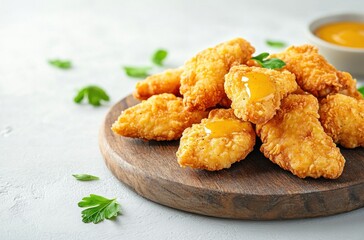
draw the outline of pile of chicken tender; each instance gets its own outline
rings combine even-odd
[[[142,102],[123,111],[111,128],[115,133],[125,137],[162,141],[181,140],[176,155],[179,166],[212,171],[230,168],[232,164],[244,160],[254,148],[258,136],[261,141],[260,151],[271,161],[300,178],[306,177],[336,179],[342,174],[346,162],[337,145],[347,148],[364,147],[364,100],[356,85],[356,80],[348,73],[337,70],[319,53],[317,48],[311,45],[291,46],[282,52],[268,56],[284,61],[285,67],[278,69],[266,69],[252,59],[255,49],[249,42],[242,38],[236,38],[199,52],[182,66],[176,69],[170,69],[158,74],[152,75],[137,83],[133,96]]]

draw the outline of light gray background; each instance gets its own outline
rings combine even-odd
[[[98,130],[109,107],[132,91],[136,81],[125,76],[121,69],[121,65],[147,65],[152,52],[159,47],[167,48],[170,53],[166,64],[170,67],[178,66],[199,50],[239,35],[252,42],[259,52],[266,50],[272,52],[264,43],[267,38],[283,40],[291,44],[306,43],[305,30],[308,21],[316,16],[333,12],[364,11],[364,2],[356,0],[336,1],[311,0],[297,1],[160,1],[77,1],[73,0],[51,1],[0,1],[0,239],[210,239],[363,239],[364,209],[325,218],[285,221],[237,221],[200,216],[168,208],[149,201],[139,196],[115,179],[105,166],[98,148]],[[114,221],[105,221],[97,225],[82,223],[77,202],[90,193],[117,198],[122,205],[123,214]],[[87,84],[97,84],[105,88],[113,100],[104,107],[96,108],[86,105],[76,105],[71,101],[77,90]],[[48,66],[47,59],[56,57],[72,59],[75,66],[73,70],[63,71]],[[72,177],[73,173],[89,173],[99,176],[102,180],[93,182],[78,182]]]

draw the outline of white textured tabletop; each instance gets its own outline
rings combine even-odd
[[[244,37],[255,45],[258,53],[264,50],[273,51],[264,44],[267,38],[284,40],[291,44],[306,43],[305,32],[306,22],[322,13],[364,11],[364,2],[355,0],[337,1],[310,0],[298,1],[194,1],[91,1],[64,0],[60,1],[0,1],[0,239],[221,239],[363,239],[364,209],[329,217],[284,221],[246,221],[212,218],[179,211],[151,202],[139,196],[116,179],[106,167],[98,147],[98,130],[109,107],[132,91],[137,80],[126,77],[121,69],[123,65],[148,65],[151,52],[160,47],[168,49],[170,54],[166,63],[169,67],[178,66],[199,50],[236,36]],[[77,202],[90,193],[111,197],[117,197],[122,206],[123,215],[119,216],[116,221],[105,221],[96,225],[83,223]],[[110,104],[97,108],[86,105],[75,105],[72,100],[76,90],[88,84],[96,84],[105,88],[112,98]],[[64,71],[50,67],[46,60],[57,57],[71,59],[75,67],[71,70]],[[71,177],[75,173],[90,173],[100,177],[100,181],[80,182]]]

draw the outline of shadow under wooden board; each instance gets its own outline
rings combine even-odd
[[[204,215],[227,218],[261,220],[302,218],[324,216],[350,211],[364,206],[364,147],[351,150],[341,149],[346,161],[343,175],[338,180],[314,179],[301,179],[273,164],[260,153],[258,144],[245,160],[235,164],[229,169],[213,172],[182,168],[178,165],[175,154],[179,145],[178,141],[165,142],[147,141],[122,137],[113,133],[110,128],[112,124],[117,118],[121,111],[138,103],[132,96],[128,96],[112,107],[106,117],[99,136],[99,145],[107,166],[118,179],[129,186],[142,196],[155,202],[174,208]]]

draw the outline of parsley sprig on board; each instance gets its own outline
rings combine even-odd
[[[358,90],[362,95],[364,98],[364,86],[363,86],[359,88],[358,89]]]
[[[285,62],[280,59],[276,58],[272,58],[268,59],[267,58],[270,54],[266,52],[264,52],[252,58],[251,59],[257,62],[261,67],[271,69],[280,69],[284,67],[286,65]]]

